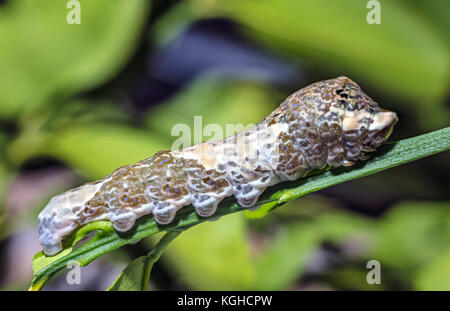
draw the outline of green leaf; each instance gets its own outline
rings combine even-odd
[[[277,201],[272,201],[264,204],[259,208],[256,210],[246,210],[245,213],[246,217],[250,219],[256,219],[261,218],[272,212],[279,206],[279,202],[276,200]],[[317,175],[321,173],[325,172],[329,170],[329,168],[324,168],[326,169],[318,170],[314,170],[308,173],[305,177]]]
[[[270,213],[276,209],[278,205],[278,201],[273,201],[264,204],[259,208],[256,210],[246,210],[245,212],[245,216],[249,219],[258,219],[263,217]]]
[[[69,25],[66,21],[66,16],[70,10],[66,8],[67,1],[56,4],[54,0],[23,0],[21,1],[12,1],[6,5],[0,7],[0,79],[0,118],[16,118],[25,113],[32,115],[31,111],[38,109],[84,90],[98,86],[108,80],[122,68],[134,49],[142,26],[149,11],[149,1],[145,0],[101,0],[81,2],[81,24]]]
[[[163,252],[172,240],[173,240],[183,231],[170,231],[164,235],[158,243],[149,254],[134,259],[123,271],[108,289],[110,291],[139,291],[137,290],[147,291],[150,275],[150,273],[154,263],[158,261]]]
[[[107,221],[95,221],[84,226],[63,242],[63,250],[55,256],[47,256],[41,251],[34,256],[32,264],[33,266],[33,272],[36,274],[43,270],[46,270],[49,266],[56,265],[68,257],[72,256],[72,251],[76,244],[84,238],[88,234],[92,232],[97,231],[91,239],[82,246],[84,247],[88,247],[102,237],[113,231],[113,224]],[[50,278],[51,274],[49,274],[31,283],[29,290],[40,290],[45,285],[46,281]],[[85,266],[88,262],[83,261],[82,257],[78,262],[81,266]],[[68,262],[65,262],[62,266],[58,266],[58,270],[64,268]]]
[[[337,169],[289,183],[283,183],[269,188],[262,196],[258,204],[276,201],[280,205],[309,193],[340,183],[362,177],[444,151],[450,149],[450,127],[383,146],[375,156],[364,163],[357,165],[353,168],[347,168]],[[163,226],[157,224],[150,215],[139,219],[135,228],[125,236],[119,235],[114,231],[107,232],[93,241],[85,244],[74,250],[70,254],[58,259],[35,273],[32,283],[30,288],[35,288],[37,283],[41,286],[53,274],[63,268],[69,260],[77,260],[81,265],[85,265],[102,255],[123,246],[162,231],[169,231],[200,223],[206,220],[245,210],[241,207],[230,197],[221,202],[215,215],[208,218],[201,218],[195,212],[192,206],[186,207],[180,210],[171,224]]]
[[[70,254],[73,249],[72,246],[68,247],[67,247],[62,251],[56,255],[51,257],[45,255],[42,251],[36,254],[33,258],[32,264],[33,268],[33,272],[35,273],[39,271],[52,263],[58,259]]]

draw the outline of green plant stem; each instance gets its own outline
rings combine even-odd
[[[383,145],[372,158],[353,167],[336,169],[292,182],[276,185],[265,191],[257,205],[265,204],[270,210],[287,202],[312,192],[341,183],[359,178],[444,151],[450,149],[450,126],[443,129],[394,143]],[[77,260],[83,267],[102,255],[123,246],[162,231],[182,230],[206,220],[245,210],[245,209],[236,204],[233,198],[228,198],[220,204],[216,213],[211,217],[207,218],[199,217],[195,212],[192,206],[186,207],[180,210],[171,224],[162,226],[156,223],[151,215],[139,219],[135,228],[125,235],[120,235],[114,231],[101,231],[96,234],[95,238],[64,256],[49,262],[47,266],[35,272],[30,289],[39,290],[52,275],[65,267],[68,261]],[[91,225],[92,229],[96,227]]]
[[[119,291],[128,290],[140,290],[147,291],[148,289],[150,275],[153,265],[157,262],[164,251],[171,241],[172,241],[184,231],[182,230],[174,230],[166,233],[158,242],[152,250],[145,256],[139,257],[132,261],[124,270],[108,289],[110,291],[121,290]]]

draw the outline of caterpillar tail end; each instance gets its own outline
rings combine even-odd
[[[46,256],[53,256],[57,254],[63,250],[62,244],[63,243],[59,242],[55,244],[53,244],[43,245],[43,251]]]

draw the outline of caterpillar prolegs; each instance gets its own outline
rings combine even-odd
[[[277,183],[300,178],[313,169],[353,165],[355,161],[367,159],[366,153],[373,151],[386,140],[398,120],[395,113],[381,109],[352,79],[342,76],[337,78],[314,83],[292,94],[274,111],[253,128],[220,141],[204,143],[180,150],[159,152],[147,159],[118,169],[101,180],[86,184],[53,197],[38,218],[40,241],[47,256],[60,252],[62,239],[84,224],[98,220],[110,220],[117,231],[126,231],[132,228],[137,218],[152,213],[159,224],[170,224],[179,209],[192,204],[199,215],[206,217],[214,214],[218,205],[224,198],[233,195],[242,207],[252,207],[266,188]]]

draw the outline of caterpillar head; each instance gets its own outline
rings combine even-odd
[[[342,123],[342,129],[344,145],[347,160],[351,161],[365,158],[364,152],[374,151],[378,147],[387,139],[392,132],[393,128],[398,121],[398,118],[395,112],[390,111],[380,108],[377,103],[367,96],[355,82],[346,77],[340,77],[335,79],[337,83],[338,87],[335,91],[338,103],[344,111],[344,115]]]
[[[54,255],[62,250],[62,242],[63,237],[73,232],[80,226],[79,221],[79,216],[86,204],[98,191],[102,183],[89,183],[53,197],[39,215],[38,219],[39,237],[39,242],[43,247],[44,253],[47,255]]]

